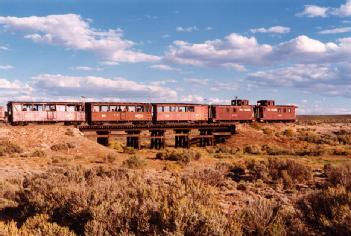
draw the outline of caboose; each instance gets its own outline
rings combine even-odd
[[[293,105],[275,105],[275,101],[273,100],[259,100],[254,108],[255,114],[255,116],[257,120],[258,121],[265,122],[263,121],[272,122],[276,121],[287,122],[295,122],[296,120],[296,110],[297,106]]]
[[[252,105],[250,105],[248,100],[247,100],[236,99],[231,101],[231,105],[211,105],[211,118],[212,122],[231,122],[235,121],[242,122],[251,122],[255,120],[254,113],[254,109]]]

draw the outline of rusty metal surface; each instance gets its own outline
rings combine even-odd
[[[0,106],[0,122],[4,122],[6,119],[5,113],[5,109],[4,106]]]
[[[66,102],[68,103],[62,102],[46,102],[48,103],[42,102],[8,102],[8,108],[9,112],[10,122],[69,122],[85,122],[85,115],[84,106],[82,103]],[[34,105],[49,106],[55,106],[54,110],[44,110],[27,109],[27,106],[36,106]],[[75,111],[75,106],[79,106],[80,111]],[[72,108],[74,110],[69,110]]]
[[[251,121],[255,120],[253,106],[247,105],[249,106],[241,106],[221,105],[212,105],[211,108],[213,119],[215,121]]]
[[[165,121],[208,121],[209,113],[209,107],[208,105],[186,104],[153,104],[154,115],[154,119],[156,122]],[[160,111],[158,110],[160,106],[167,107],[176,107],[178,111]],[[178,110],[185,107],[187,108],[192,106],[193,110],[194,111],[180,111]]]
[[[279,105],[275,106],[255,106],[257,118],[261,121],[292,121],[296,120],[296,106],[289,106]]]
[[[91,117],[91,121],[93,122],[97,122],[104,121],[109,122],[128,121],[152,121],[152,113],[150,112],[92,112]]]

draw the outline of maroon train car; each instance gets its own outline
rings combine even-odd
[[[292,122],[296,121],[296,110],[297,106],[291,105],[275,105],[275,101],[273,100],[260,100],[255,107],[255,115],[258,121],[279,121]]]
[[[196,104],[174,103],[152,103],[153,109],[153,121],[157,123],[164,122],[182,122],[197,123],[208,122],[209,112],[209,105]]]
[[[147,103],[138,103],[116,102],[86,102],[87,122],[90,124],[118,123],[143,123],[152,122],[152,108],[151,104]]]
[[[10,101],[7,105],[9,121],[12,124],[43,123],[47,123],[64,122],[68,124],[77,124],[85,122],[85,117],[84,104],[80,102],[20,102]]]
[[[212,105],[211,108],[211,118],[212,122],[228,122],[232,121],[247,122],[251,122],[255,120],[254,113],[254,109],[252,105],[249,105],[249,100],[244,100],[236,99],[231,101],[231,105]]]

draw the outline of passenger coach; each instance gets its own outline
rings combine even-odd
[[[153,121],[157,123],[172,122],[178,122],[197,123],[208,122],[209,112],[209,105],[196,104],[176,103],[152,103],[153,109]]]
[[[85,122],[85,118],[84,103],[78,102],[14,102],[10,101],[7,105],[9,123],[14,124],[42,123],[48,123],[63,122],[67,124],[79,124]]]
[[[86,102],[87,120],[88,124],[95,124],[118,123],[134,123],[132,124],[141,123],[145,123],[152,122],[152,108],[151,104],[147,103],[137,103],[115,102]]]

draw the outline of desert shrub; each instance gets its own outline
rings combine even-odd
[[[156,154],[156,159],[164,160],[175,161],[180,164],[185,165],[186,165],[191,162],[190,161],[194,160],[198,160],[200,159],[202,155],[200,152],[192,150],[171,150],[167,149],[165,150]]]
[[[320,234],[329,235],[351,235],[351,193],[343,187],[337,188],[329,188],[325,190],[315,192],[308,195],[299,200],[297,205],[300,210],[304,220],[310,227],[315,229],[321,232]]]
[[[76,147],[76,144],[74,143],[66,142],[68,143],[63,143],[55,144],[51,146],[51,150],[56,151],[62,151],[72,149]]]
[[[305,141],[311,143],[317,144],[321,144],[322,142],[321,136],[313,132],[307,131],[303,132],[301,132],[299,138],[301,141]]]
[[[256,180],[260,179],[264,181],[269,181],[269,174],[267,166],[267,163],[264,161],[247,160],[246,163],[246,168],[248,169],[250,177],[252,181],[256,181]]]
[[[255,154],[253,155],[260,154],[261,154],[261,147],[258,145],[248,145],[246,146],[245,146],[243,151],[245,152],[243,153],[251,154]]]
[[[132,147],[124,147],[123,150],[124,153],[131,154],[135,154],[136,152],[136,150]]]
[[[45,151],[44,151],[40,149],[38,149],[34,150],[31,154],[31,157],[45,157],[46,155]]]
[[[241,149],[238,147],[221,146],[220,146],[218,148],[217,146],[214,152],[215,153],[231,154],[233,155],[241,152]]]
[[[320,156],[325,155],[328,151],[325,147],[321,146],[305,146],[304,148],[295,150],[295,154],[299,156]]]
[[[260,130],[262,126],[257,122],[254,122],[250,124],[250,127],[257,130]]]
[[[1,180],[0,183],[0,210],[7,207],[15,206],[16,204],[16,193],[20,188],[20,181],[18,180],[17,179],[18,183],[12,183],[12,181],[5,180]]]
[[[337,166],[333,166],[329,164],[328,164],[324,166],[324,171],[327,177],[327,179],[328,183],[335,187],[342,186],[346,188],[346,189],[350,191],[351,189],[351,165],[347,164],[348,165]]]
[[[283,218],[280,213],[281,208],[279,204],[272,200],[260,199],[252,202],[240,212],[240,222],[243,228],[244,235],[285,235],[286,233],[285,224],[284,226]]]
[[[339,143],[345,145],[351,145],[351,134],[346,134],[348,135],[338,135],[337,138]]]
[[[125,149],[124,150],[124,145],[120,142],[116,140],[110,140],[108,144],[108,148],[109,147],[115,150],[120,153],[123,153]]]
[[[208,167],[209,168],[198,169],[200,170],[195,170],[189,177],[200,181],[206,184],[207,185],[218,187],[224,184],[225,180],[226,180],[225,176],[226,172],[221,171],[221,169],[217,169]]]
[[[261,149],[261,150],[266,152],[269,155],[294,155],[295,153],[294,151],[279,147],[270,145],[263,145]]]
[[[351,152],[350,151],[345,149],[346,148],[339,147],[335,147],[337,148],[333,148],[330,153],[332,155],[346,156],[350,154],[351,154]]]
[[[264,134],[269,135],[270,135],[274,134],[274,130],[270,128],[263,128],[262,130]]]
[[[312,172],[310,168],[304,165],[293,160],[285,160],[273,159],[269,159],[268,166],[269,173],[272,179],[273,180],[277,180],[281,179],[282,180],[288,184],[291,184],[291,182],[296,183],[304,183],[312,178]]]
[[[283,131],[283,135],[287,136],[288,137],[292,137],[296,134],[295,133],[293,129],[286,129]]]
[[[37,215],[27,219],[25,223],[24,223],[19,229],[14,221],[7,222],[9,223],[0,222],[0,235],[7,235],[26,236],[30,235],[45,236],[58,236],[56,235],[65,236],[72,236],[77,235],[71,231],[66,227],[62,227],[55,223],[50,223],[48,215]]]
[[[109,153],[105,155],[104,158],[104,162],[106,163],[113,164],[118,157],[118,155],[114,153]]]
[[[130,157],[122,163],[122,166],[130,169],[140,169],[144,167],[146,165],[145,160],[144,160],[141,158],[135,155],[134,155]]]
[[[95,169],[87,170],[80,168],[74,168],[66,170],[58,169],[26,178],[23,185],[23,189],[18,195],[19,211],[23,217],[29,217],[34,214],[47,214],[50,221],[71,229],[81,235],[163,235],[241,235],[241,227],[235,218],[228,217],[222,210],[216,198],[216,190],[199,181],[188,178],[179,178],[175,177],[160,185],[153,182],[145,176],[123,170]]]
[[[18,153],[22,153],[23,151],[23,149],[18,145],[10,141],[0,141],[0,156],[4,156],[10,154]]]

